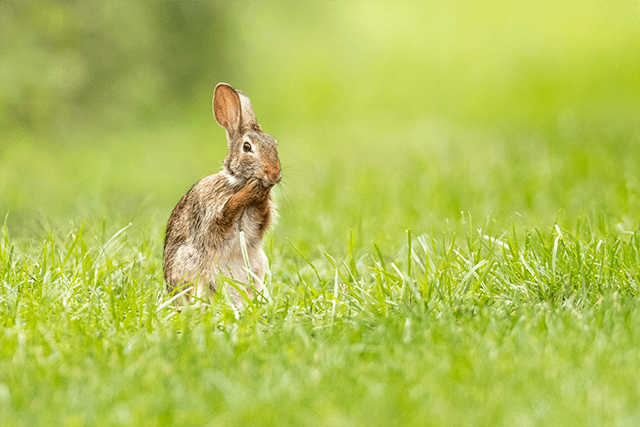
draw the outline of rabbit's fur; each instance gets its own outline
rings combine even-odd
[[[215,119],[226,131],[229,152],[219,173],[206,177],[195,184],[181,199],[173,211],[167,225],[164,249],[164,264],[165,278],[169,290],[189,288],[189,293],[199,298],[205,298],[207,292],[215,290],[215,276],[220,275],[230,277],[246,284],[250,283],[240,244],[240,231],[244,232],[254,288],[262,290],[265,256],[261,247],[263,235],[275,213],[270,190],[282,180],[276,142],[271,136],[263,132],[255,117],[249,97],[225,83],[219,83],[214,90],[213,107]],[[233,288],[229,287],[234,303],[241,305],[240,295]],[[247,288],[250,297],[252,291]]]

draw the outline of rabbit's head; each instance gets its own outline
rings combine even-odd
[[[224,83],[219,83],[215,88],[213,100],[213,110],[216,122],[226,130],[229,153],[224,162],[224,168],[237,182],[244,183],[253,178],[261,181],[264,186],[269,188],[280,182],[281,178],[280,164],[277,152],[277,143],[271,136],[263,132],[254,115],[251,102],[245,94]]]

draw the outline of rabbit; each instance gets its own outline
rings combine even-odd
[[[187,288],[187,301],[193,296],[200,300],[207,297],[209,292],[215,292],[217,274],[229,277],[248,285],[252,280],[254,289],[261,291],[263,286],[265,254],[261,247],[263,236],[275,215],[275,208],[270,190],[282,180],[276,140],[262,130],[255,117],[250,99],[242,92],[225,83],[220,83],[215,86],[213,101],[213,113],[218,124],[225,129],[229,153],[224,160],[222,170],[199,181],[182,197],[172,212],[166,228],[163,262],[165,278],[169,292]],[[250,281],[240,242],[240,232],[244,232],[247,253],[252,276]],[[229,286],[233,303],[237,306],[242,306],[242,297],[233,287]],[[248,296],[252,299],[252,289],[245,287]]]

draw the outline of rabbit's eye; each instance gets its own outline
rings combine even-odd
[[[246,142],[244,142],[243,147],[244,152],[250,152],[252,151],[252,147],[250,143]]]

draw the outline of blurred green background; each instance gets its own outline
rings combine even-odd
[[[285,182],[276,190],[282,217],[273,238],[282,243],[286,237],[300,245],[345,243],[352,228],[360,241],[399,241],[407,227],[418,233],[450,227],[464,211],[481,220],[489,216],[502,228],[518,220],[548,228],[556,221],[573,224],[577,215],[585,214],[605,227],[632,229],[640,218],[640,22],[637,2],[435,2],[1,2],[0,7],[0,211],[15,235],[25,235],[42,224],[108,220],[162,228],[176,202],[198,179],[218,171],[226,152],[224,133],[211,114],[211,98],[216,82],[226,81],[250,96],[262,128],[278,140]]]

